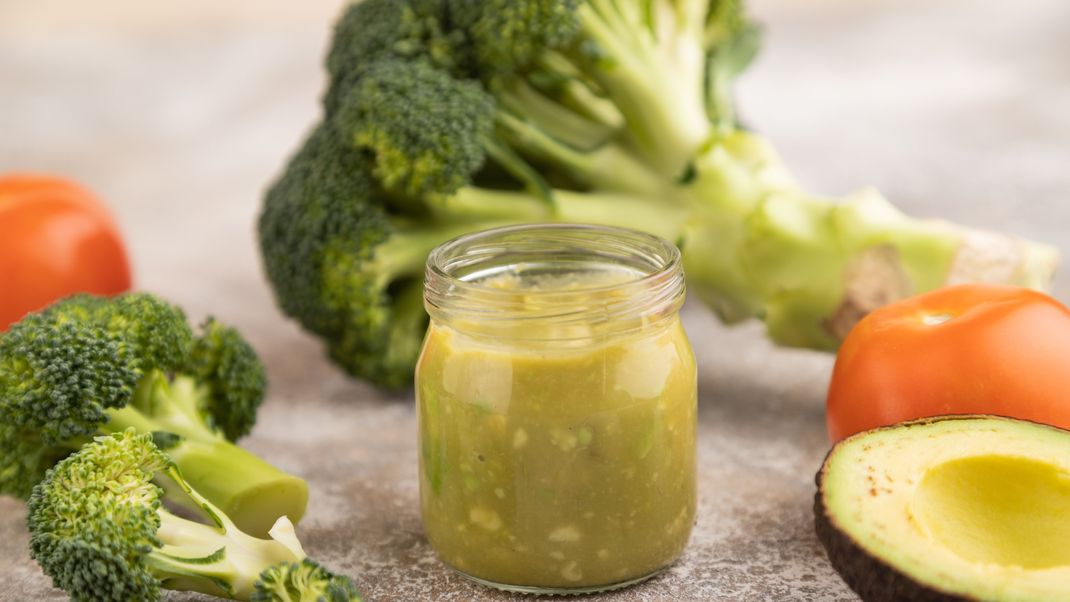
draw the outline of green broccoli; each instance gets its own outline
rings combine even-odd
[[[222,597],[263,602],[349,602],[361,599],[350,579],[335,575],[307,558],[288,518],[281,516],[270,530],[270,539],[259,539],[241,531],[224,511],[210,502],[186,481],[176,464],[154,444],[152,434],[130,430],[99,437],[49,470],[44,480],[35,486],[28,502],[31,553],[57,586],[76,600],[95,601],[159,600],[161,588],[205,593]],[[198,509],[205,523],[178,516],[164,508],[162,501],[176,501],[181,497],[184,505]],[[153,480],[167,482],[167,491],[156,484]]]
[[[25,499],[46,470],[97,435],[123,431],[129,427],[158,436],[190,482],[246,530],[261,535],[282,515],[298,522],[307,504],[307,485],[303,480],[285,473],[230,442],[250,432],[266,386],[265,370],[253,350],[236,331],[210,318],[195,335],[181,310],[147,293],[131,293],[112,298],[79,295],[62,300],[40,312],[28,315],[0,337],[0,492]]]
[[[423,261],[430,248],[459,234],[499,225],[529,222],[587,222],[646,230],[681,245],[690,289],[729,323],[759,316],[777,343],[833,350],[860,316],[884,303],[951,282],[980,279],[1041,288],[1048,285],[1058,257],[1054,248],[944,222],[906,217],[871,189],[838,200],[815,196],[797,186],[768,142],[739,126],[730,87],[757,52],[759,32],[735,0],[365,0],[350,5],[339,20],[327,59],[329,81],[322,119],[267,194],[258,226],[265,267],[282,310],[325,339],[333,359],[350,372],[384,386],[408,385],[426,321],[420,302]]]

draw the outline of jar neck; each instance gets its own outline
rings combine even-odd
[[[683,300],[685,287],[679,252],[672,244],[653,236],[629,230],[596,226],[558,224],[513,226],[468,235],[443,244],[429,255],[425,284],[425,306],[433,321],[471,335],[543,343],[570,343],[616,336],[649,329],[676,317]]]

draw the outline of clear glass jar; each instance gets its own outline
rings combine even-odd
[[[580,593],[618,588],[647,579],[672,563],[685,548],[693,524],[696,501],[696,368],[678,313],[685,293],[679,250],[659,238],[628,230],[582,225],[524,225],[471,234],[439,246],[428,259],[424,302],[432,320],[415,373],[419,413],[420,489],[424,528],[442,561],[472,580],[501,589],[532,593]]]

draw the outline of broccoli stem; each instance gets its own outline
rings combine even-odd
[[[166,431],[190,439],[199,439],[211,441],[221,438],[219,434],[210,429],[201,413],[201,405],[208,394],[207,389],[197,384],[193,378],[178,376],[171,380],[159,370],[154,370],[142,377],[138,383],[131,401],[127,408],[133,408],[157,426],[156,430]]]
[[[292,523],[282,517],[270,532],[271,539],[260,539],[246,534],[232,522],[227,515],[194,491],[174,471],[170,471],[174,486],[183,490],[194,506],[201,509],[214,525],[208,525],[177,516],[164,509],[157,510],[160,521],[157,537],[162,545],[148,554],[147,561],[153,573],[167,589],[199,592],[216,596],[248,600],[254,591],[256,582],[263,571],[280,563],[300,562],[306,555],[293,533]]]
[[[511,147],[494,138],[490,138],[484,142],[487,157],[491,159],[523,185],[526,190],[537,199],[549,203],[549,186],[542,174],[535,169]],[[431,195],[432,209],[434,209],[434,198],[442,195]]]
[[[607,0],[588,0],[577,11],[583,35],[598,44],[607,56],[585,57],[581,51],[576,62],[586,65],[584,71],[604,89],[625,117],[627,130],[638,149],[663,176],[674,180],[684,173],[693,154],[708,138],[712,129],[705,107],[705,78],[706,54],[700,29],[695,29],[685,22],[673,33],[670,26],[681,19],[667,2],[655,2],[657,13],[652,16],[665,22],[658,24],[660,40],[646,24],[653,17],[644,13],[636,3]]]
[[[432,199],[428,202],[437,220],[450,226],[404,230],[377,247],[376,258],[384,258],[384,264],[377,264],[376,273],[380,273],[382,265],[389,265],[389,281],[406,274],[415,276],[422,272],[426,256],[434,247],[456,236],[500,226],[539,222],[565,222],[599,224],[648,231],[673,241],[679,239],[692,207],[685,200],[686,196],[673,187],[663,186],[663,193],[657,197],[658,202],[652,202],[650,197],[637,194],[609,192],[582,192],[563,189],[550,189],[550,206],[526,193],[468,187],[451,196]]]
[[[191,378],[179,376],[170,381],[156,370],[142,378],[137,387],[132,403],[123,408],[109,411],[109,421],[101,427],[101,433],[116,433],[132,426],[140,432],[168,432],[182,437],[175,445],[167,450],[190,482],[230,516],[245,531],[257,535],[265,534],[281,515],[295,522],[301,521],[307,503],[308,493],[307,484],[301,479],[288,474],[227,440],[203,421],[198,410],[206,391]]]
[[[746,140],[754,135],[737,131],[729,142],[734,149],[715,146],[696,162],[698,171],[687,191],[696,210],[685,227],[683,246],[689,290],[710,305],[728,322],[756,316],[764,319],[771,338],[779,344],[834,350],[853,324],[865,313],[889,302],[950,283],[973,280],[1041,287],[1050,283],[1058,253],[1050,247],[938,221],[907,217],[873,190],[864,190],[840,200],[811,197],[779,178],[779,161],[770,152],[762,156],[760,140]]]
[[[864,191],[840,200],[809,196],[796,185],[769,144],[754,134],[736,130],[713,139],[693,158],[694,174],[685,184],[663,186],[662,194],[549,190],[552,207],[526,194],[468,187],[431,205],[436,217],[454,226],[405,231],[378,247],[375,262],[386,261],[390,269],[376,268],[376,273],[390,275],[390,282],[404,272],[418,281],[426,254],[436,245],[460,233],[513,223],[551,221],[603,224],[651,232],[682,245],[690,292],[711,306],[728,323],[759,316],[765,321],[771,338],[779,344],[833,350],[860,316],[888,302],[949,283],[964,280],[984,280],[1040,287],[1048,285],[1058,257],[1053,248],[940,222],[908,218],[873,191]],[[403,304],[416,310],[398,313],[399,323],[391,336],[418,330],[423,323],[415,302]],[[409,282],[396,298],[418,299],[416,283]]]
[[[592,83],[574,63],[558,51],[548,49],[536,58],[537,66],[544,73],[536,73],[536,77],[544,74],[549,75],[556,96],[560,102],[579,115],[613,130],[619,130],[624,124],[624,118],[615,104],[592,87]]]
[[[394,314],[388,334],[391,341],[388,350],[387,362],[392,365],[405,366],[411,363],[413,358],[417,356],[422,345],[423,335],[428,323],[428,317],[423,306],[423,283],[421,279],[415,279],[403,285],[394,295]]]
[[[658,194],[665,190],[665,180],[626,149],[615,143],[606,143],[590,150],[578,150],[553,137],[541,128],[507,113],[499,112],[497,122],[513,144],[540,159],[548,160],[584,185],[608,191],[626,191],[638,194]]]
[[[556,221],[605,225],[644,231],[678,243],[689,217],[690,207],[678,200],[679,193],[668,191],[657,198],[658,202],[654,202],[648,197],[603,192],[591,193],[562,190],[554,190],[554,196],[556,212],[554,217]]]
[[[498,100],[507,115],[520,116],[535,123],[549,135],[575,148],[587,149],[595,147],[608,140],[615,130],[598,121],[593,121],[570,107],[561,104],[537,90],[524,80],[516,80],[498,94]]]
[[[412,279],[421,282],[428,255],[437,246],[451,239],[471,232],[480,227],[477,223],[474,229],[473,224],[461,222],[432,226],[414,225],[401,227],[387,240],[375,247],[374,257],[365,263],[365,269],[378,280],[377,285],[384,289],[394,283]],[[501,223],[488,223],[486,227],[492,227]]]
[[[494,222],[533,221],[549,219],[552,215],[552,199],[548,202],[524,192],[499,190],[471,186],[462,188],[452,195],[436,195],[427,199],[427,204],[439,223],[455,223],[461,225],[456,235],[474,231],[471,225],[472,220]],[[452,228],[449,233],[453,234]]]

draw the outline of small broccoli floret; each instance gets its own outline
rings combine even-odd
[[[136,349],[140,369],[144,372],[155,370],[169,371],[180,367],[186,359],[193,336],[183,310],[151,294],[133,293],[119,296],[111,300],[102,300],[98,306],[98,320],[108,331],[121,335],[127,343]],[[63,311],[64,303],[53,307],[53,311]]]
[[[206,419],[210,426],[232,441],[236,440],[248,434],[255,423],[257,409],[264,396],[267,383],[265,370],[254,350],[235,329],[222,324],[210,317],[201,327],[202,332],[192,343],[182,371],[208,389],[204,398]]]
[[[283,563],[271,567],[262,573],[251,598],[251,602],[361,602],[361,596],[354,584],[347,577],[335,575],[313,560],[306,559],[298,563]]]
[[[98,434],[117,432],[132,426],[142,433],[155,433],[171,441],[170,452],[189,477],[216,503],[231,512],[244,528],[263,533],[279,515],[288,515],[299,521],[308,498],[305,482],[280,471],[230,442],[251,430],[265,390],[265,371],[251,347],[233,330],[210,319],[196,337],[181,310],[150,294],[132,293],[109,299],[81,294],[61,301],[38,313],[27,316],[0,337],[0,481],[0,492],[25,498],[49,467]]]
[[[497,76],[508,75],[527,66],[546,51],[555,49],[572,41],[579,29],[575,9],[581,0],[535,0],[518,2],[514,0],[446,0],[452,25],[458,31],[466,32],[477,69],[475,73],[481,78],[492,82]]]
[[[388,60],[371,65],[358,84],[347,93],[334,118],[334,126],[355,148],[368,152],[373,160],[372,173],[385,188],[412,196],[434,193],[450,194],[470,182],[472,174],[482,167],[485,159],[484,145],[494,128],[494,100],[475,82],[458,80],[424,61],[406,61]]]
[[[437,67],[453,71],[461,68],[466,60],[461,50],[464,39],[462,32],[447,27],[445,7],[436,0],[365,0],[351,3],[335,26],[334,39],[327,57],[328,71],[332,81],[323,103],[330,114],[334,112],[340,101],[365,73],[368,67],[377,61],[391,58],[429,61]]]
[[[186,481],[174,461],[153,443],[153,435],[130,430],[98,437],[48,471],[46,478],[34,487],[28,503],[31,553],[58,588],[67,592],[73,600],[99,602],[154,601],[160,599],[160,588],[198,592],[241,600],[313,601],[318,600],[360,600],[352,583],[307,560],[289,519],[281,516],[270,531],[270,539],[259,539],[241,531],[223,510],[214,505]],[[167,490],[167,499],[199,510],[206,524],[175,515],[162,505]],[[292,597],[264,597],[266,592],[284,592]],[[153,481],[169,484],[164,490]]]

